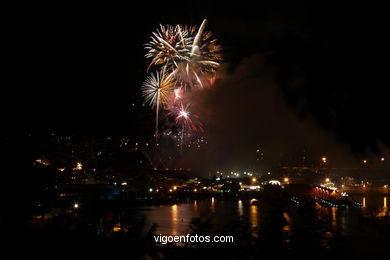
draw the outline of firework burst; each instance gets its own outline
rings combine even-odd
[[[173,83],[172,80],[166,78],[165,74],[162,72],[157,72],[148,76],[144,83],[142,87],[142,94],[145,98],[145,102],[156,109],[156,126],[155,135],[157,141],[158,135],[158,129],[159,109],[167,104],[169,100],[169,96],[172,90]]]
[[[181,146],[183,145],[184,131],[203,131],[203,126],[196,115],[190,113],[188,109],[191,95],[187,95],[192,89],[210,86],[215,82],[216,72],[219,67],[222,60],[221,51],[221,47],[213,36],[212,33],[206,30],[207,20],[205,19],[199,27],[195,26],[168,25],[164,26],[160,25],[159,29],[152,33],[150,40],[145,46],[147,52],[145,57],[151,61],[147,69],[148,72],[153,66],[157,72],[148,76],[142,87],[142,93],[147,103],[156,109],[156,143],[157,141],[159,112],[160,108],[165,109],[169,111],[168,115],[173,115],[177,125],[181,126]],[[197,126],[193,125],[195,120]]]
[[[173,77],[178,82],[189,88],[210,86],[209,81],[210,77],[214,77],[216,71],[219,67],[222,60],[221,52],[221,48],[216,39],[212,37],[212,33],[204,30],[207,24],[206,18],[202,23],[198,30],[196,26],[190,27],[183,27],[186,32],[190,35],[192,35],[191,39],[193,39],[190,52],[187,53],[187,57],[176,63],[175,68],[168,77]]]
[[[145,48],[148,52],[144,57],[152,59],[152,60],[147,70],[148,71],[153,64],[157,66],[161,66],[167,71],[171,71],[175,69],[178,65],[177,64],[182,61],[188,59],[188,53],[191,49],[191,45],[192,41],[187,30],[183,30],[179,25],[174,26],[170,25],[164,26],[160,25],[160,29],[152,33],[151,39],[149,43],[145,44]]]

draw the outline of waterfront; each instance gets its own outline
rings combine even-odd
[[[201,216],[205,218],[212,217],[212,222],[216,229],[222,229],[230,222],[241,218],[247,221],[252,228],[261,225],[263,209],[261,203],[257,205],[252,205],[250,200],[231,199],[227,200],[214,198],[209,199],[188,201],[188,203],[182,203],[178,204],[141,207],[137,210],[140,216],[145,217],[147,227],[157,223],[156,233],[166,235],[182,235],[191,232],[190,225],[192,219],[197,218]],[[358,223],[359,216],[370,214],[378,214],[379,217],[388,213],[387,203],[388,198],[380,194],[360,195],[351,196],[356,201],[362,203],[362,207],[358,208],[350,207],[346,208],[326,207],[316,204],[319,216],[324,219],[329,220],[331,227],[338,230],[344,235],[350,235]],[[287,220],[288,224],[286,228],[291,224],[292,219],[287,211],[283,214]],[[290,207],[289,211],[294,212]]]

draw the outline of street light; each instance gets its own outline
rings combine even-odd
[[[327,178],[326,177],[325,182],[330,182],[330,180],[331,179]]]
[[[324,155],[321,159],[321,160],[324,164],[327,163],[327,159]]]
[[[256,182],[258,180],[256,178],[252,178],[252,182]]]
[[[287,182],[285,183],[289,182],[289,178],[285,177],[287,178],[284,178],[284,182]]]

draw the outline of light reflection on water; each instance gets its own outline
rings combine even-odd
[[[211,202],[210,209],[212,214],[216,213],[215,212],[215,198],[213,197],[211,198]]]
[[[259,210],[258,206],[252,205],[250,207],[250,215],[249,219],[251,226],[251,227],[255,227],[259,225],[258,220],[258,210]]]
[[[284,214],[283,212],[283,217],[286,219],[287,225],[286,224],[283,228],[283,230],[288,232],[291,231],[291,227],[292,223],[291,217],[285,212]]]
[[[171,233],[174,235],[177,235],[178,229],[178,222],[179,224],[178,217],[178,205],[176,204],[174,205],[172,205],[171,208],[172,216],[171,214],[172,224],[172,229]]]
[[[337,227],[337,219],[336,217],[337,213],[337,209],[336,207],[332,207],[331,209],[332,217],[331,216],[332,223],[332,227],[335,228]]]
[[[238,212],[240,217],[243,216],[243,204],[242,200],[238,200]]]
[[[240,200],[230,200],[232,201],[220,200],[214,197],[209,199],[194,201],[187,203],[171,205],[143,207],[140,211],[141,215],[146,216],[146,227],[150,227],[154,223],[158,224],[156,231],[157,234],[173,235],[183,235],[191,232],[190,223],[192,219],[202,216],[206,218],[213,217],[212,223],[216,229],[221,229],[227,225],[232,220],[242,217],[248,220],[251,227],[255,227],[261,224],[261,204],[257,205],[251,205],[250,201]],[[351,216],[353,209],[343,209],[322,207],[317,204],[317,208],[320,215],[329,219],[332,228],[338,228],[343,234],[347,233],[352,221]],[[380,215],[387,214],[387,197],[379,196],[370,197],[366,195],[354,197],[355,200],[363,203],[362,212],[368,211],[372,212],[380,210]],[[286,213],[283,214],[288,224],[285,228],[286,231],[290,229],[292,218]]]

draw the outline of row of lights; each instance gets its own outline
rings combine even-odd
[[[380,159],[381,162],[384,162],[385,160],[384,156],[383,158],[382,156]],[[363,161],[364,164],[367,164],[368,162],[365,158]]]
[[[327,157],[323,156],[321,159],[322,163],[326,164],[328,160]],[[365,164],[369,163],[368,162],[368,160],[364,159],[362,162]],[[385,160],[384,156],[383,158],[382,156],[380,159],[381,162],[384,162]]]
[[[388,185],[387,184],[382,187],[387,188],[388,188]],[[341,187],[344,188],[345,186],[346,185],[342,184]],[[367,185],[363,184],[362,187],[365,188],[366,186]]]

